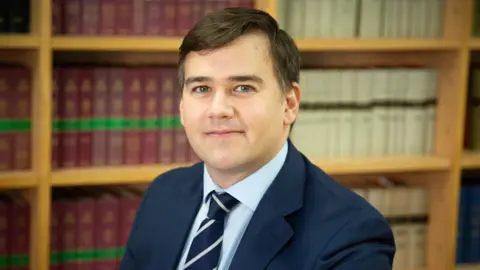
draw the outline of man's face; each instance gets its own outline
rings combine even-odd
[[[187,136],[193,148],[199,157],[209,166],[218,170],[236,170],[241,171],[268,161],[275,155],[288,135],[288,125],[292,123],[297,112],[294,108],[292,113],[291,106],[299,105],[282,94],[279,84],[275,77],[272,61],[269,55],[268,39],[260,34],[250,34],[241,37],[228,46],[206,53],[191,52],[186,58],[184,68],[185,85],[183,89],[183,96],[180,105],[181,121],[184,126]],[[299,98],[293,94],[293,99]]]

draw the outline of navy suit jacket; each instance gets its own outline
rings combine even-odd
[[[395,249],[392,231],[383,216],[362,198],[337,182],[312,163],[293,146],[289,140],[289,151],[284,165],[258,205],[239,245],[229,269],[234,270],[297,270],[310,269],[321,270],[325,269],[348,270],[391,270]],[[203,162],[190,167],[174,169],[157,177],[149,187],[139,208],[135,219],[121,264],[120,270],[176,270],[189,231],[201,202],[203,184]]]

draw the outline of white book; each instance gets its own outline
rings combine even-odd
[[[397,0],[385,0],[384,5],[383,27],[382,30],[382,37],[394,37],[395,33],[395,27],[396,21],[395,23],[396,18],[395,1]]]
[[[397,270],[407,269],[409,262],[409,225],[405,224],[392,224],[391,227],[394,236],[396,247],[396,252],[393,263],[393,269]]]
[[[319,8],[320,10],[320,0],[303,0],[305,1],[304,8],[304,22],[303,22],[305,27],[304,32],[304,37],[307,38],[313,38],[317,37],[318,14],[318,12]]]
[[[356,31],[357,12],[357,8],[358,0],[334,0],[333,25],[333,37],[338,38],[353,38],[356,34],[355,29]]]
[[[398,26],[397,24],[398,30],[398,35],[396,36],[400,37],[405,38],[409,36],[409,18],[410,12],[409,8],[410,8],[409,2],[411,2],[411,0],[397,0],[398,2],[398,7],[397,5],[398,11]]]
[[[433,154],[434,152],[435,141],[436,117],[436,104],[431,104],[426,106],[425,110],[426,116],[426,123],[425,146],[425,154]],[[427,83],[428,87],[426,97],[427,95],[427,100],[433,100],[436,98],[437,86],[437,73],[435,69],[427,69],[426,71],[428,75]]]
[[[340,126],[339,131],[339,157],[351,157],[353,150],[353,137],[357,135],[353,133],[353,123],[354,113],[355,113],[353,109],[341,109],[343,110],[338,110],[341,120],[339,123]]]
[[[372,141],[376,143],[372,143],[372,156],[384,156],[387,154],[389,137],[389,122],[388,124],[389,116],[389,109],[385,106],[374,105],[372,111],[373,111],[372,120]],[[387,100],[388,78],[389,74],[387,69],[379,69],[377,70],[372,70],[374,78],[373,93],[373,97],[376,102],[383,102]]]
[[[307,104],[310,103],[309,93],[308,82],[309,73],[307,69],[301,69],[299,78],[300,76],[299,82],[300,92],[301,94],[300,99],[301,103]]]
[[[287,25],[289,13],[287,13],[288,9],[288,5],[287,1],[290,1],[288,0],[276,0],[277,6],[277,23],[278,23],[280,28],[286,31],[288,30]]]
[[[319,20],[317,26],[317,37],[324,38],[332,38],[333,36],[333,30],[334,22],[333,23],[334,16],[333,18],[334,10],[334,2],[337,0],[320,0]]]
[[[423,223],[413,223],[408,225],[408,256],[409,258],[407,267],[410,269],[420,269],[426,267],[427,247],[427,237],[428,233],[427,229],[427,225]]]
[[[297,38],[303,38],[304,36],[304,27],[305,29],[304,21],[305,13],[304,15],[304,10],[305,0],[288,0],[289,7],[288,8],[288,24],[287,31],[292,37]]]
[[[388,194],[386,191],[386,189],[382,188],[372,187],[367,190],[367,192],[368,202],[385,217],[389,216],[388,201]]]
[[[382,32],[383,18],[383,10],[384,0],[361,0],[360,15],[359,37],[369,38],[373,38],[380,37]]]
[[[430,37],[439,37],[441,36],[443,27],[442,28],[443,18],[443,0],[427,0],[428,2],[428,12],[429,10],[427,17],[427,36]]]

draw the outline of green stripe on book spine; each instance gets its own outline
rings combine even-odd
[[[53,121],[52,127],[54,131],[64,131],[87,130],[117,130],[140,129],[155,129],[178,128],[182,128],[182,127],[179,117],[173,118],[145,119],[125,119],[121,118],[111,119],[96,118],[92,119],[58,120]]]
[[[0,268],[4,268],[8,267],[9,257],[10,256],[0,256]]]
[[[28,255],[13,255],[11,256],[10,257],[10,266],[17,267],[23,266],[27,266],[29,263],[29,259]]]
[[[124,253],[125,249],[122,247],[120,248],[96,250],[69,251],[57,252],[51,254],[50,261],[52,263],[60,263],[80,261],[108,260],[111,259],[121,259]]]

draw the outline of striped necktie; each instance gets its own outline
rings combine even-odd
[[[193,240],[183,269],[190,270],[216,270],[218,266],[220,252],[222,247],[224,227],[225,218],[229,211],[238,204],[238,200],[227,193],[217,194],[219,193],[212,192],[211,194],[209,210],[206,219],[204,219],[199,227]]]

